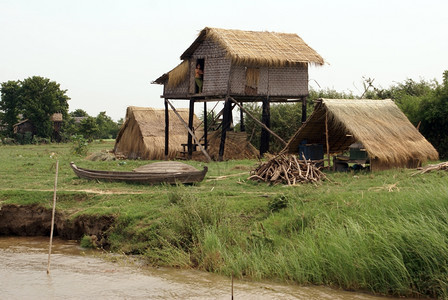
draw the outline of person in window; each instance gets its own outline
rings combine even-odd
[[[198,93],[202,93],[203,81],[203,75],[204,73],[202,69],[200,64],[197,64],[195,71],[195,80],[197,87],[197,91]]]

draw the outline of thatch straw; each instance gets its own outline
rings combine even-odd
[[[316,109],[307,121],[290,140],[283,151],[290,153],[297,153],[300,142],[305,139],[309,143],[316,143],[323,144],[326,150],[325,135],[325,114],[328,114],[329,142],[330,153],[337,153],[346,150],[353,142],[358,141],[362,143],[370,158],[379,162],[382,166],[399,167],[405,167],[412,161],[423,162],[438,159],[438,154],[434,147],[424,138],[395,104],[392,100],[359,100],[337,99],[322,99],[322,102],[317,104]]]
[[[50,120],[53,121],[63,121],[63,117],[62,113],[54,113],[51,117],[50,115]]]
[[[161,160],[165,158],[165,113],[164,109],[160,109],[136,107],[128,107],[126,115],[126,119],[117,137],[114,149],[114,153],[118,156],[134,159]],[[169,149],[168,158],[173,159],[179,156],[179,152],[183,150],[182,144],[187,142],[188,135],[187,131],[181,123],[177,116],[170,109],[169,114]],[[188,109],[176,109],[184,120],[188,120]],[[200,122],[196,116],[194,116],[194,127],[196,128]],[[202,136],[202,130],[198,128],[198,135]]]
[[[185,59],[189,58],[204,40],[209,39],[217,43],[226,50],[228,57],[236,64],[250,66],[262,66],[281,67],[286,65],[307,64],[312,64],[323,65],[325,60],[314,50],[310,47],[296,34],[234,30],[205,27],[200,33],[198,37],[195,41],[184,53],[180,59]]]
[[[171,71],[168,74],[168,80],[167,87],[171,88],[175,88],[176,87],[187,77],[189,70],[189,65],[188,61],[184,61],[181,63]]]

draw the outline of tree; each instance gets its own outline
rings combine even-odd
[[[119,130],[119,125],[112,120],[109,116],[107,116],[105,110],[104,112],[100,112],[96,118],[96,122],[99,129],[97,138],[102,139],[111,139],[116,137]]]
[[[394,100],[397,105],[414,125],[418,127],[423,136],[436,148],[439,153],[441,159],[448,159],[448,71],[444,71],[443,82],[441,85],[435,80],[417,82],[411,79],[407,79],[402,83],[398,83],[387,89],[374,88],[365,94],[367,98],[376,99],[383,99],[390,98]]]
[[[80,127],[78,131],[81,134],[90,141],[92,141],[99,133],[99,128],[94,117],[93,117],[88,116],[85,120],[84,118],[80,123]]]
[[[448,158],[448,80],[448,70],[444,72],[442,85],[437,85],[431,94],[427,94],[422,100],[420,104],[421,128],[420,127],[421,132],[433,145],[437,150],[439,152],[440,158],[444,159]]]
[[[59,84],[49,79],[38,76],[34,76],[21,81],[10,81],[2,83],[1,94],[0,109],[4,111],[3,123],[7,125],[7,135],[13,136],[13,125],[19,121],[19,114],[22,114],[24,119],[29,119],[36,129],[37,136],[49,139],[52,135],[52,124],[49,118],[55,113],[62,113],[64,119],[66,119],[68,114],[68,100],[70,99],[66,94],[66,90],[61,90]]]
[[[4,113],[1,121],[1,125],[5,126],[5,135],[11,137],[13,136],[13,125],[19,121],[18,119],[19,111],[20,83],[19,81],[8,81],[1,84],[1,93],[0,108]]]
[[[36,128],[36,132],[38,136],[47,138],[52,136],[52,124],[49,118],[55,113],[62,113],[65,120],[68,114],[68,100],[70,99],[66,94],[66,90],[61,90],[59,84],[49,79],[38,76],[34,76],[26,79],[22,82],[20,96],[20,108],[23,114],[23,117],[30,120]]]
[[[76,117],[86,117],[90,116],[88,114],[85,110],[81,109],[77,109],[69,114],[71,115],[69,116]]]

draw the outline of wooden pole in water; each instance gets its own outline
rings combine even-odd
[[[232,271],[231,278],[231,300],[235,299],[234,298],[234,284],[233,277],[233,273]]]
[[[54,187],[53,203],[52,216],[51,226],[50,237],[49,252],[48,257],[47,274],[51,273],[50,272],[50,261],[52,245],[53,236],[54,228],[55,211],[56,203],[56,193],[57,189],[58,169],[58,159],[56,162],[56,171]]]

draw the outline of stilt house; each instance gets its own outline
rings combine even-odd
[[[270,115],[269,110],[270,103],[277,102],[293,102],[301,101],[304,107],[303,115],[305,119],[306,99],[308,92],[308,68],[310,64],[321,65],[325,62],[322,57],[308,45],[296,34],[232,30],[206,27],[200,32],[198,37],[180,57],[182,62],[172,70],[158,78],[153,82],[164,86],[162,96],[165,100],[166,112],[171,100],[178,100],[182,99],[190,101],[189,127],[193,128],[192,121],[195,102],[204,102],[204,112],[207,108],[207,102],[214,101],[224,101],[222,128],[219,157],[222,159],[226,137],[226,132],[229,128],[232,117],[232,110],[237,104],[243,111],[243,102],[263,102],[263,113],[261,121],[264,125],[261,138],[261,154],[268,151]],[[190,155],[192,150],[192,138],[190,134],[188,141],[188,148]],[[197,84],[196,77],[202,77],[202,87]],[[205,141],[207,141],[207,124],[205,124]],[[164,150],[168,153],[168,144]],[[197,74],[196,68],[201,71]],[[242,120],[242,128],[245,128]],[[167,117],[167,127],[169,121]]]

